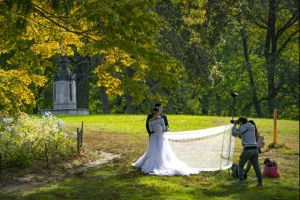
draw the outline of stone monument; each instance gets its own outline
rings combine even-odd
[[[60,56],[59,65],[60,63],[60,69],[58,73],[59,74],[54,75],[53,90],[53,109],[43,109],[40,114],[45,114],[45,112],[50,112],[55,115],[58,114],[89,114],[89,110],[87,109],[81,108],[77,108],[76,97],[76,86],[75,75],[74,75],[69,71],[68,66],[69,61],[68,60],[66,56]]]

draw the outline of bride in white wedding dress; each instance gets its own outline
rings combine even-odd
[[[134,163],[131,165],[137,168],[141,168],[142,172],[144,173],[158,175],[166,175],[170,176],[175,175],[185,175],[187,176],[191,174],[197,174],[201,171],[196,168],[191,168],[187,166],[184,162],[177,158],[170,145],[168,140],[164,137],[164,133],[166,130],[165,124],[163,118],[160,117],[159,109],[155,107],[153,110],[153,114],[154,114],[153,118],[149,120],[149,126],[150,130],[155,132],[151,134],[148,142],[147,151]]]

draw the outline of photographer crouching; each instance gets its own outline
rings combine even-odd
[[[249,123],[246,117],[242,116],[237,120],[236,121],[232,120],[230,122],[235,124],[232,128],[232,136],[241,138],[242,145],[244,148],[239,158],[238,168],[239,180],[235,183],[239,185],[244,185],[244,172],[243,168],[249,159],[252,164],[254,169],[258,180],[257,187],[261,187],[262,185],[262,175],[258,159],[258,151],[256,139],[255,134],[255,128],[253,124]],[[239,127],[237,129],[236,126],[238,123]]]

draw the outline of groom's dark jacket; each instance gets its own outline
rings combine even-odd
[[[154,133],[150,131],[149,126],[149,121],[153,116],[153,114],[148,114],[146,121],[146,128],[149,135],[149,137],[151,133]],[[168,122],[166,115],[162,114],[161,115],[161,116],[164,120],[166,128],[168,128],[169,127]]]

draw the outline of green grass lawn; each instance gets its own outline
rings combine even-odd
[[[231,177],[228,170],[217,172],[202,172],[198,175],[184,176],[162,176],[145,175],[138,169],[131,167],[131,163],[137,160],[146,149],[148,137],[145,127],[146,116],[142,115],[90,115],[86,116],[58,116],[68,126],[68,131],[73,132],[84,123],[84,140],[83,147],[87,149],[95,149],[122,155],[110,163],[105,164],[99,169],[70,176],[60,181],[53,182],[49,184],[27,190],[1,194],[0,200],[17,199],[39,200],[44,199],[91,199],[132,200],[147,199],[151,200],[162,199],[170,200],[227,199],[239,199],[248,200],[261,199],[266,200],[293,199],[299,199],[299,121],[277,120],[276,145],[274,141],[273,128],[274,123],[272,119],[254,119],[261,134],[265,137],[266,145],[262,150],[260,157],[261,168],[266,157],[270,158],[278,163],[280,178],[263,178],[263,188],[255,188],[256,182],[251,180],[256,176],[252,167],[245,185],[237,186],[233,184],[235,179]],[[168,115],[169,122],[171,131],[195,130],[228,124],[231,118],[181,115]],[[235,140],[235,147],[234,162],[238,162],[238,157],[242,149],[239,140]]]

